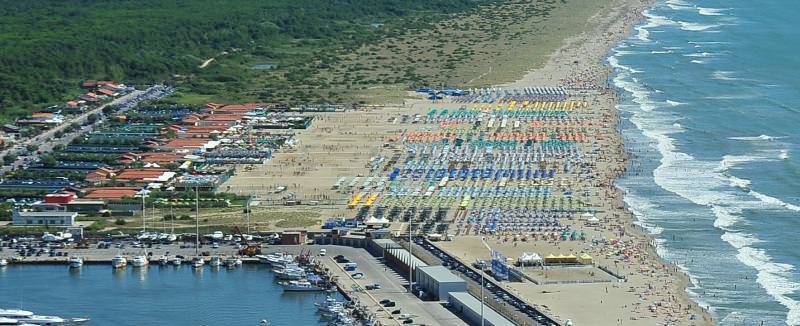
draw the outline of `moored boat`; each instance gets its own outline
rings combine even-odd
[[[83,259],[79,256],[70,256],[67,261],[70,268],[78,268],[82,266],[83,264]]]
[[[146,267],[149,263],[149,261],[147,257],[143,255],[138,255],[133,257],[132,262],[132,266],[135,267]]]
[[[113,258],[112,259],[111,264],[112,262],[112,267],[116,269],[117,268],[123,268],[127,266],[127,259],[124,257],[120,255],[118,255]]]
[[[281,283],[282,287],[283,287],[284,291],[297,291],[301,292],[314,291],[323,291],[324,289],[319,286],[303,280],[296,281],[292,281],[286,282]]]

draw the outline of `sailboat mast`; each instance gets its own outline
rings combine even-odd
[[[174,223],[175,217],[173,209],[173,204],[171,200],[170,204],[170,208],[171,226],[171,230],[170,234],[174,234]]]
[[[196,199],[196,209],[195,213],[196,227],[196,245],[195,247],[196,255],[200,254],[199,253],[199,242],[200,244],[199,237],[199,193],[198,186],[195,187]]]
[[[144,189],[142,192],[142,233],[144,234],[146,231],[146,207],[145,200],[146,192]]]

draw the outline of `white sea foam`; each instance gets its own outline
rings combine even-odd
[[[672,5],[685,6],[691,6],[691,4],[685,1],[679,0],[669,0],[665,2]]]
[[[718,54],[706,52],[701,52],[699,53],[695,53],[683,54],[683,56],[688,57],[711,57],[716,55]]]
[[[715,8],[697,7],[698,13],[702,15],[709,16],[722,16],[723,14],[722,12],[727,10],[729,9]]]
[[[711,24],[702,24],[698,23],[690,22],[679,21],[678,24],[679,24],[681,29],[683,30],[690,31],[706,31],[716,27],[718,27],[721,25]]]
[[[728,81],[739,80],[739,78],[733,77],[731,76],[735,73],[731,71],[714,71],[712,74],[712,78],[718,80]]]
[[[687,104],[686,103],[674,101],[668,100],[666,100],[666,103],[671,106],[673,107],[683,105]]]
[[[726,95],[708,96],[704,97],[707,99],[714,100],[741,100],[750,99],[754,98],[754,95],[747,95],[741,94],[743,95]]]
[[[643,15],[647,17],[645,25],[636,26],[637,33],[636,38],[644,42],[650,42],[649,35],[650,35],[649,30],[650,28],[673,25],[677,25],[677,23],[663,16],[653,14],[650,10],[644,10]]]
[[[800,325],[800,303],[788,296],[800,289],[800,284],[791,280],[792,266],[774,262],[765,250],[751,247],[761,241],[751,235],[735,231],[735,226],[743,220],[742,212],[747,209],[786,209],[800,212],[800,207],[750,189],[751,181],[730,175],[728,171],[738,164],[768,160],[774,160],[775,156],[753,155],[726,155],[719,162],[699,160],[688,154],[677,150],[674,139],[670,135],[684,131],[672,116],[657,110],[658,106],[650,98],[651,92],[639,84],[627,73],[618,73],[613,79],[614,85],[629,92],[633,101],[640,107],[620,106],[632,113],[630,120],[647,137],[655,141],[652,145],[661,155],[660,165],[653,171],[655,183],[660,187],[698,205],[708,207],[715,216],[714,226],[725,231],[722,238],[738,250],[737,259],[758,271],[756,281],[771,297],[789,309],[787,320],[788,325]],[[625,198],[635,214],[642,214],[643,207],[634,207],[638,202],[627,197],[636,198],[629,195]]]
[[[738,252],[737,259],[746,265],[751,267],[757,270],[757,275],[756,282],[762,286],[770,296],[774,298],[783,305],[788,308],[787,321],[787,325],[800,325],[800,303],[789,296],[800,290],[800,284],[792,281],[792,275],[794,268],[792,265],[774,262],[764,249],[756,248],[751,246],[761,241],[750,235],[739,232],[725,232],[721,238],[736,248]]]
[[[705,62],[701,60],[692,60],[689,62],[696,64],[705,64]]]
[[[714,171],[719,172],[727,172],[730,168],[734,167],[743,163],[762,162],[771,160],[769,156],[746,155],[724,155],[719,163],[718,168]]]
[[[754,141],[771,141],[786,138],[785,136],[771,136],[763,134],[762,134],[758,136],[747,136],[733,137],[729,137],[727,138],[733,140]]]

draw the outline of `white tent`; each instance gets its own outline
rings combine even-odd
[[[524,266],[527,265],[537,265],[542,263],[542,258],[539,254],[531,252],[524,252],[518,259],[519,264]]]
[[[375,226],[382,227],[389,224],[391,222],[387,219],[385,218],[380,218],[380,219],[373,216],[371,217],[364,222],[368,226]]]

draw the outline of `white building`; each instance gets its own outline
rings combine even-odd
[[[12,216],[12,224],[19,226],[71,226],[75,225],[75,220],[78,214],[76,212],[58,211],[21,211],[14,209]]]
[[[467,290],[466,282],[461,278],[454,274],[444,266],[421,266],[416,269],[416,275],[415,282],[435,300],[448,300],[448,294],[451,292],[463,292]]]

